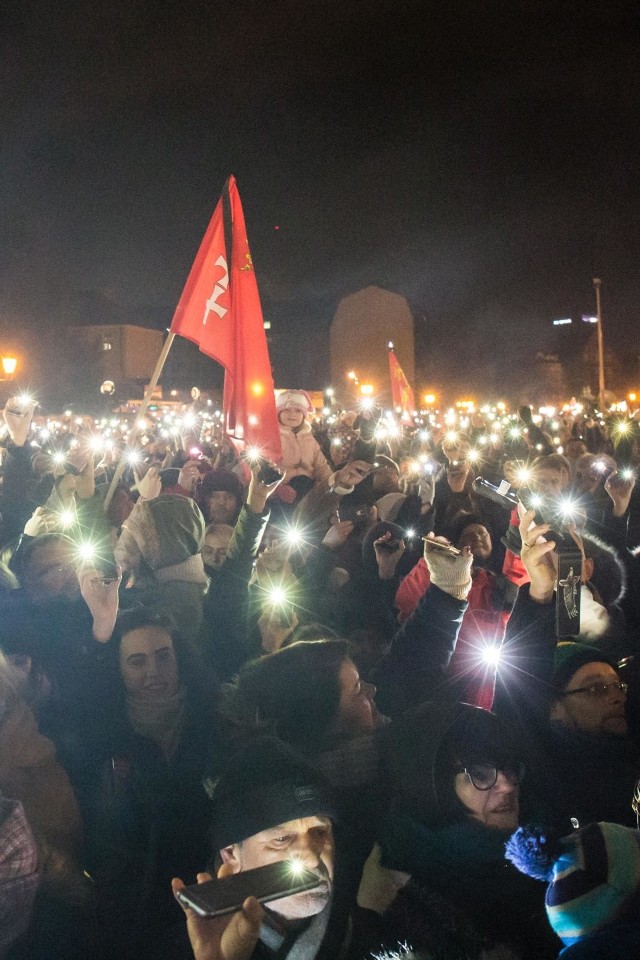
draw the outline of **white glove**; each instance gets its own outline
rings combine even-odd
[[[472,584],[471,572],[473,557],[469,547],[465,547],[460,555],[456,556],[442,551],[434,547],[429,547],[428,539],[425,543],[424,555],[430,574],[431,583],[458,600],[466,600]],[[439,538],[439,542],[446,543],[443,538]]]

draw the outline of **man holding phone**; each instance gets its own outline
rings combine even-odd
[[[335,813],[330,790],[321,777],[288,747],[273,739],[264,738],[250,744],[231,764],[216,784],[213,793],[212,857],[211,872],[198,875],[198,884],[209,882],[215,870],[219,880],[281,861],[297,862],[318,874],[320,881],[315,888],[273,899],[262,909],[255,898],[260,892],[247,886],[236,912],[229,916],[203,918],[184,905],[189,936],[196,960],[256,960],[294,956],[300,960],[314,960],[326,934],[335,935],[336,923],[329,924],[332,902],[334,866],[333,824]],[[184,889],[183,881],[175,878],[172,884],[175,893]],[[212,888],[212,907],[217,892]]]

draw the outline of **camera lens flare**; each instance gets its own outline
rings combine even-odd
[[[500,664],[501,658],[501,651],[500,647],[494,646],[487,646],[482,653],[482,658],[485,664],[488,666],[496,668]]]
[[[76,515],[75,511],[71,510],[64,510],[59,513],[59,520],[62,527],[66,528],[74,524],[76,520]]]
[[[279,586],[271,588],[268,595],[270,602],[275,605],[280,606],[284,604],[287,600],[287,596],[286,592],[284,588]]]
[[[78,553],[79,557],[83,560],[91,560],[96,557],[97,551],[95,545],[89,542],[83,542],[78,545]]]
[[[250,462],[255,463],[261,459],[261,451],[259,447],[255,446],[251,446],[247,448],[246,455],[246,459]]]

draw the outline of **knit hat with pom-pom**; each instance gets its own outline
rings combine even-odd
[[[545,900],[548,918],[557,935],[569,946],[620,920],[637,919],[640,903],[640,831],[612,823],[593,823],[559,840],[539,828],[520,828],[507,843],[506,856],[521,872],[549,882]]]

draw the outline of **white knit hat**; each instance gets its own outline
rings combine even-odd
[[[315,412],[309,394],[302,390],[283,390],[276,394],[276,408],[278,412],[286,408],[296,408],[302,410],[305,414]]]

